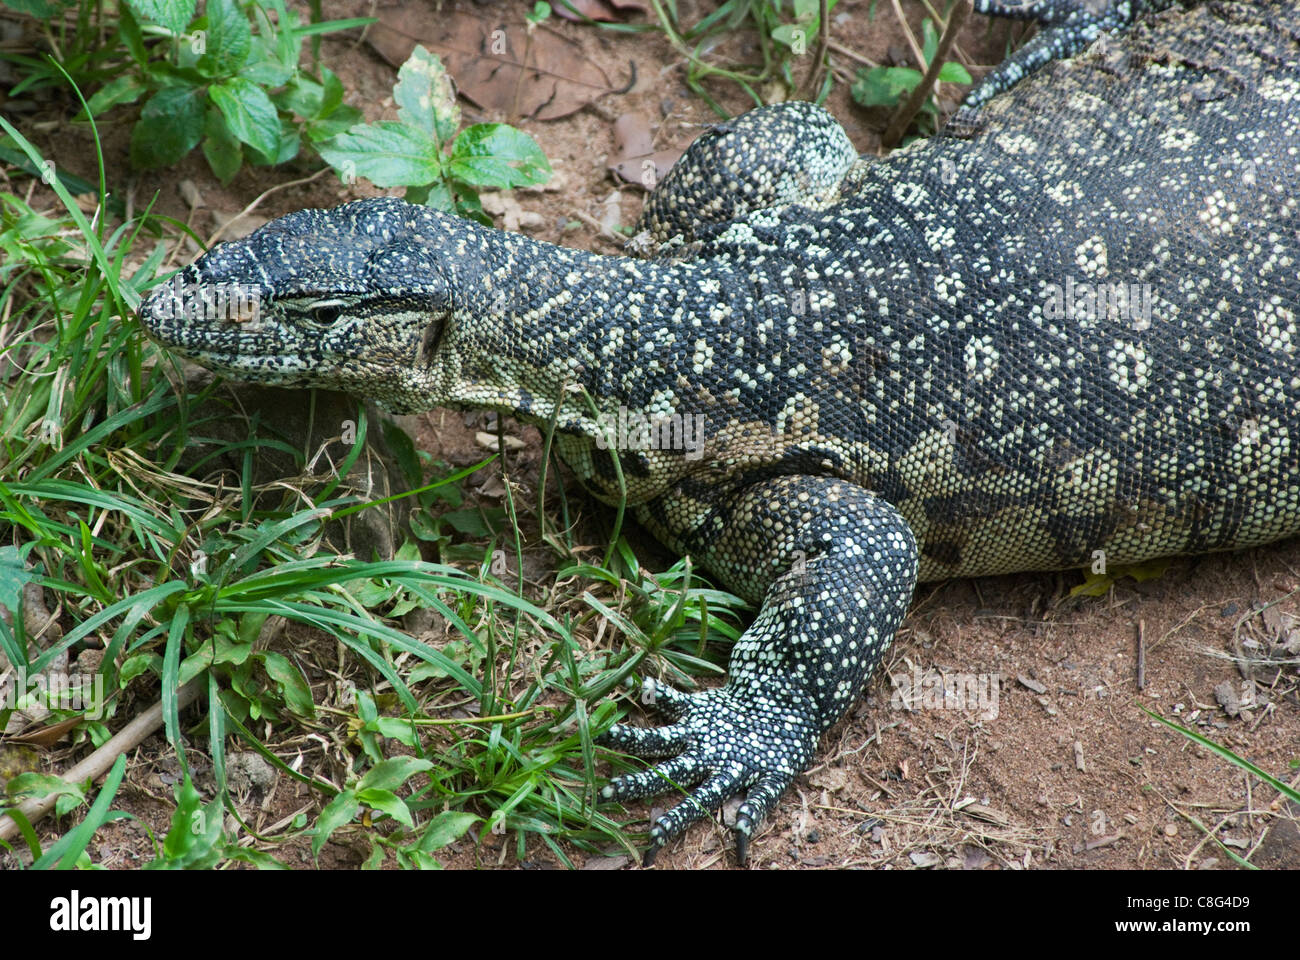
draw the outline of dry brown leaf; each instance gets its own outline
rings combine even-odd
[[[396,67],[404,63],[418,43],[438,54],[455,81],[461,95],[485,111],[510,119],[525,118],[551,120],[570,115],[603,95],[617,91],[607,74],[583,55],[581,46],[542,24],[529,29],[522,19],[510,19],[514,14],[490,19],[466,11],[446,10],[436,15],[425,6],[405,6],[383,11],[378,22],[371,26],[366,40],[388,62]]]
[[[649,123],[642,114],[627,113],[620,116],[613,125],[614,148],[608,163],[609,169],[626,182],[639,185],[651,191],[682,154],[684,150],[676,149],[655,151]]]
[[[565,7],[565,0],[554,0],[550,6],[556,15],[568,20],[581,22],[583,18],[604,22],[617,22],[630,20],[637,14],[648,13],[648,6],[636,0],[566,0],[574,10]],[[581,17],[572,11],[577,10]]]
[[[74,729],[85,718],[79,717],[74,717],[48,725],[6,737],[7,741],[37,746],[47,749],[52,749],[63,737]]]

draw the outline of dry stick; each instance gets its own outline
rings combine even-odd
[[[1144,690],[1145,684],[1145,655],[1146,649],[1144,633],[1144,620],[1139,620],[1137,627],[1137,687],[1139,691]]]
[[[909,97],[898,110],[882,138],[882,146],[889,148],[896,145],[934,86],[948,52],[958,32],[972,8],[972,0],[959,0],[950,15],[933,57],[927,67],[921,82],[914,88]]]
[[[325,168],[307,177],[273,186],[264,191],[237,214],[217,229],[208,239],[206,246],[211,248],[222,235],[230,225],[255,210],[270,194],[283,189],[312,182],[331,170],[330,166]]]
[[[906,19],[898,0],[892,0],[893,9],[902,29],[905,38],[916,60],[918,67],[925,68],[927,64],[921,47],[918,43],[912,30]]]
[[[838,53],[871,68],[880,67],[879,63],[844,45],[839,42],[832,39],[828,41],[828,49],[833,52]]]
[[[131,721],[101,747],[62,775],[61,779],[70,784],[101,778],[109,771],[118,756],[134,748],[163,725],[163,708],[161,699]],[[28,799],[16,807],[31,823],[35,823],[54,807],[58,796]],[[177,710],[183,709],[199,695],[201,685],[206,683],[206,674],[189,682],[177,690]],[[11,841],[19,832],[18,823],[6,814],[0,814],[0,840]]]
[[[809,94],[816,95],[821,76],[825,67],[828,49],[830,28],[829,19],[829,0],[820,0],[819,7],[819,40],[812,71],[806,83],[806,89]]]

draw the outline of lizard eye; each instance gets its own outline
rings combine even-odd
[[[332,324],[338,319],[342,312],[344,304],[339,301],[321,301],[314,304],[309,308],[312,319],[318,325],[327,326]]]

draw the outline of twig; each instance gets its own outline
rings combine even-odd
[[[259,195],[240,212],[220,226],[207,241],[206,246],[211,248],[229,226],[250,213],[259,206],[262,201],[275,191],[311,182],[330,171],[330,167],[326,167],[316,173],[304,178],[272,186]]]
[[[821,76],[825,70],[829,39],[830,24],[829,19],[829,0],[819,0],[819,16],[818,45],[814,60],[813,68],[806,84],[806,91],[811,95],[816,95]]]
[[[927,65],[921,46],[917,42],[915,36],[908,23],[898,0],[892,0],[893,9],[899,21],[906,39],[910,47],[918,65],[922,70],[926,69]]]
[[[959,0],[952,10],[937,47],[933,58],[926,68],[922,80],[912,91],[909,97],[899,108],[882,138],[882,146],[889,147],[896,145],[934,86],[948,52],[957,34],[972,8],[971,0]]]
[[[830,50],[856,61],[868,67],[875,68],[881,65],[877,62],[834,40],[828,40],[828,46]]]
[[[1140,692],[1145,688],[1145,655],[1144,620],[1139,620],[1137,626],[1137,687]]]

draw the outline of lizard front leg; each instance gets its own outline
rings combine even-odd
[[[615,778],[602,790],[603,800],[626,800],[666,793],[676,785],[695,788],[690,796],[656,821],[650,832],[647,866],[664,845],[733,795],[745,794],[735,825],[738,856],[744,862],[750,837],[795,777],[809,765],[821,735],[847,711],[891,641],[913,593],[917,571],[917,547],[907,522],[892,506],[856,484],[825,477],[787,476],[761,481],[710,507],[705,516],[683,517],[689,498],[671,498],[642,515],[665,540],[698,557],[730,590],[763,602],[758,616],[733,647],[725,686],[687,695],[662,685],[651,686],[655,701],[671,722],[662,728],[612,727],[601,742],[642,758],[671,758],[648,770]]]

